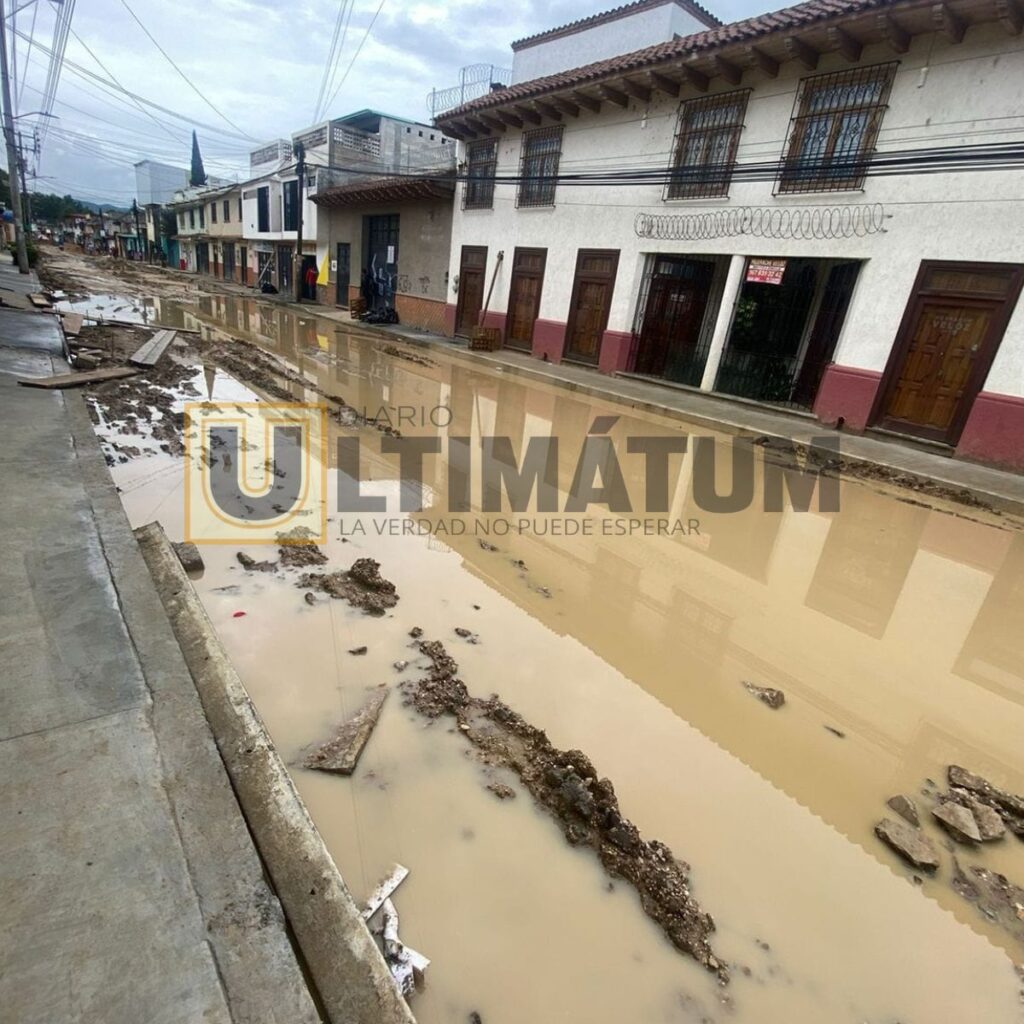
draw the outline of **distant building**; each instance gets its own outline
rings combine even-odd
[[[136,198],[140,207],[149,206],[161,206],[170,202],[176,192],[189,186],[189,169],[144,159],[134,165],[136,180]]]

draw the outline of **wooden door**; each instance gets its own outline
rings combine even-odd
[[[699,337],[714,270],[714,263],[659,258],[651,280],[640,334],[635,371],[639,373],[656,376],[668,376],[674,380],[692,376]]]
[[[976,395],[980,391],[1020,291],[1023,268],[1003,265],[924,263],[887,367],[873,419],[878,426],[955,446],[958,441]]]
[[[336,246],[336,304],[347,308],[349,304],[349,289],[351,270],[351,245],[347,242],[339,242]]]
[[[457,304],[455,334],[467,337],[478,324],[481,310],[483,305],[487,256],[487,247],[463,246],[461,252],[458,300]]]
[[[532,248],[516,248],[514,252],[506,326],[505,346],[525,351],[532,351],[534,325],[539,313],[547,250]]]
[[[619,250],[579,250],[566,334],[565,357],[592,363],[598,362],[603,334],[606,329],[614,287],[619,254]]]

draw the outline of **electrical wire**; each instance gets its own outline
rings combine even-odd
[[[320,87],[312,119],[314,124],[319,121],[321,107],[329,81],[333,80],[334,72],[338,62],[338,43],[344,17],[344,13],[349,4],[350,0],[340,0],[330,47],[322,75]]]
[[[241,135],[253,141],[258,141],[245,132],[215,105],[205,95],[180,68],[159,43],[139,18],[126,0],[120,0],[121,3],[135,21],[157,49],[171,65],[178,74],[203,101],[212,110]]]
[[[330,108],[333,104],[335,99],[343,86],[372,30],[373,27],[383,7],[386,0],[381,0],[358,46],[341,79],[325,107]]]
[[[40,0],[34,0],[33,13],[25,59],[23,63],[22,78],[20,87],[15,83],[16,96],[15,105],[17,110],[21,109],[28,66],[31,60],[31,56],[34,40],[37,19]],[[11,25],[15,31],[12,37],[12,47],[17,36],[16,29],[16,24]]]

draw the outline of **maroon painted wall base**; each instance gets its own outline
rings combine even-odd
[[[566,324],[561,322],[537,319],[534,326],[532,352],[533,356],[558,364],[562,358],[565,340]]]
[[[606,330],[603,335],[599,359],[598,368],[601,372],[610,373],[627,370],[631,354],[633,338],[630,332]]]
[[[1024,471],[1024,399],[993,393],[982,392],[976,398],[956,449],[957,456],[1017,471]]]
[[[857,432],[865,430],[882,377],[879,372],[831,364],[826,367],[813,408],[814,413],[820,421],[834,427],[841,420],[845,429]]]

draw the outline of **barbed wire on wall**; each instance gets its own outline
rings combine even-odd
[[[686,214],[659,214],[637,213],[634,223],[635,234],[641,238],[676,241],[698,241],[741,236],[776,239],[811,240],[825,240],[857,238],[885,232],[884,222],[891,217],[881,204],[848,204],[850,205],[778,208],[768,207],[739,207],[726,210],[697,212]]]

